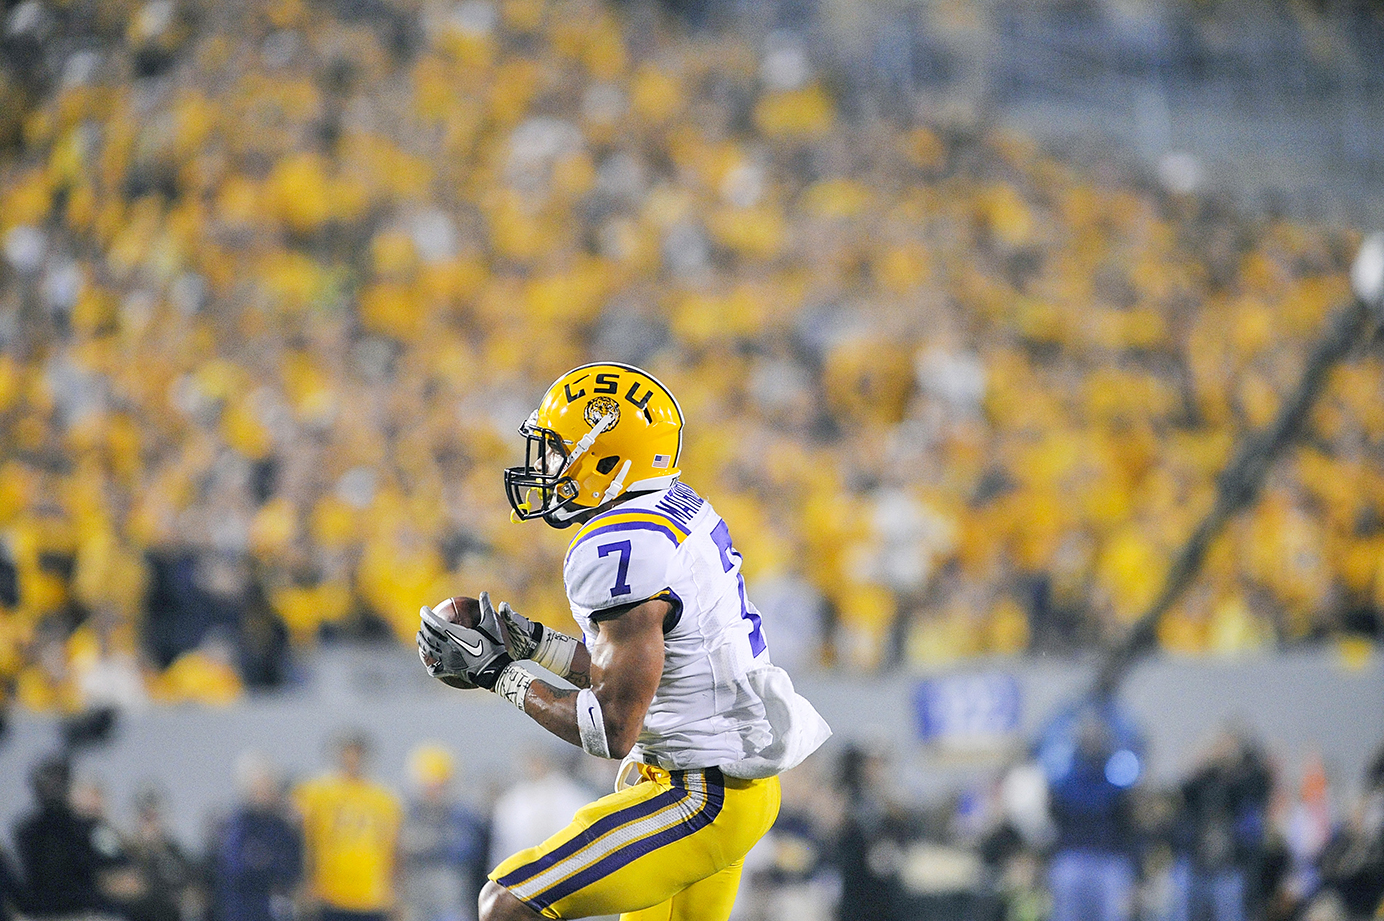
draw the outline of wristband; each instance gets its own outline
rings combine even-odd
[[[517,707],[521,712],[525,712],[525,701],[528,689],[534,678],[532,674],[518,665],[511,662],[499,674],[493,687],[493,691],[499,696]]]
[[[571,666],[579,641],[569,635],[545,626],[533,654],[530,659],[560,677],[567,678],[571,673]]]
[[[600,704],[594,692],[589,688],[584,688],[578,694],[576,701],[577,710],[576,717],[583,749],[595,756],[608,759],[611,757]]]

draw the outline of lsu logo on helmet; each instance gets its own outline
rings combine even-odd
[[[636,367],[618,363],[593,363],[568,371],[548,388],[539,406],[519,429],[526,440],[526,464],[505,469],[505,488],[516,521],[541,517],[553,527],[566,527],[585,519],[590,513],[625,494],[667,488],[678,476],[683,420],[681,409],[671,392],[653,376]]]
[[[605,427],[608,432],[618,424],[620,412],[619,405],[613,398],[606,396],[597,396],[588,401],[583,412],[583,417],[587,423],[593,427],[599,423],[604,416],[610,414],[612,418]]]

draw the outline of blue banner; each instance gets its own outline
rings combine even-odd
[[[1021,690],[1017,680],[1008,673],[952,676],[926,679],[917,684],[912,694],[917,732],[921,740],[957,747],[985,746],[1001,742],[1019,731],[1021,716]]]

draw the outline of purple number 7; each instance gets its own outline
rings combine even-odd
[[[741,617],[751,623],[749,638],[752,654],[757,656],[767,648],[761,629],[761,617],[755,608],[748,603],[743,575],[736,572],[741,609]],[[739,553],[734,550],[727,523],[722,519],[714,528],[711,534],[712,539],[720,551],[724,571],[729,572],[735,567],[735,563],[742,559]]]
[[[604,557],[613,552],[619,552],[619,558],[615,585],[611,588],[611,598],[631,593],[631,586],[627,583],[627,578],[631,552],[631,541],[627,540],[609,544],[598,546],[598,557]]]

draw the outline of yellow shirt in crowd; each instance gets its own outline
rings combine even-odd
[[[308,877],[311,893],[329,907],[352,911],[384,911],[393,907],[395,855],[402,817],[402,806],[392,791],[368,781],[340,776],[326,776],[306,782],[294,792],[303,822]]]

